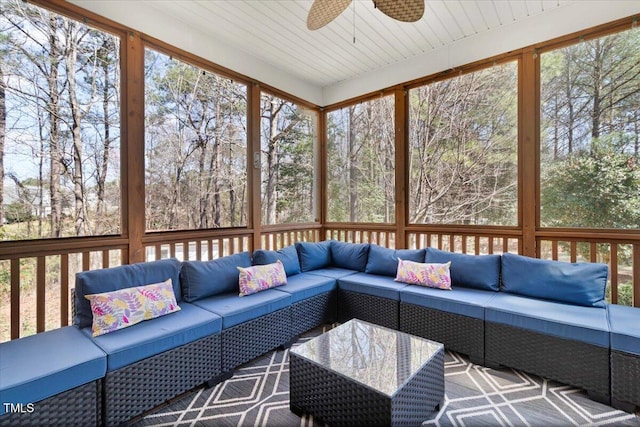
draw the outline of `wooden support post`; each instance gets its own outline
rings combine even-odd
[[[247,186],[249,197],[249,205],[248,226],[253,229],[253,233],[252,238],[253,242],[252,246],[253,250],[262,248],[261,229],[261,170],[260,111],[260,105],[261,91],[259,85],[255,84],[251,84],[248,88],[248,92],[247,97],[248,101],[247,110],[248,117],[247,138],[247,169],[248,173],[247,180]]]
[[[122,84],[125,110],[127,114],[122,114],[122,129],[126,130],[123,136],[122,153],[122,185],[123,224],[124,232],[128,237],[128,263],[145,262],[145,251],[142,242],[145,232],[145,166],[144,151],[145,147],[144,116],[144,47],[140,35],[132,31],[122,40],[123,46],[122,53],[125,66]]]
[[[538,256],[536,245],[536,229],[539,223],[538,205],[539,195],[538,179],[539,175],[539,122],[540,118],[539,105],[539,60],[537,51],[529,50],[524,52],[519,62],[518,83],[519,106],[518,111],[518,162],[520,166],[519,171],[519,222],[522,229],[522,240],[521,249],[522,255],[533,257]]]
[[[320,223],[322,227],[318,232],[319,236],[319,240],[325,240],[326,234],[327,212],[327,162],[328,160],[326,139],[327,131],[327,112],[322,110],[318,114],[318,127],[317,132],[318,138],[315,150],[316,158],[316,175],[314,181],[317,181],[316,194],[316,201],[317,217],[316,222]]]
[[[408,220],[408,199],[407,195],[409,180],[408,142],[407,144],[409,120],[408,113],[409,108],[408,95],[407,91],[403,89],[398,89],[394,91],[395,97],[395,201],[395,221],[396,225],[395,236],[395,248],[406,248],[406,227]]]

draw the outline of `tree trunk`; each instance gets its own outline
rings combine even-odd
[[[50,125],[49,145],[50,165],[50,181],[49,186],[51,210],[50,219],[50,223],[51,237],[57,238],[61,237],[62,225],[62,198],[61,194],[62,156],[60,144],[60,123],[58,83],[58,69],[60,62],[60,47],[59,47],[56,33],[57,27],[56,18],[52,16],[49,19],[49,43],[50,51],[49,55],[50,67],[50,72],[47,77],[48,85],[48,103],[47,108]]]
[[[77,95],[77,85],[75,73],[75,69],[77,57],[77,43],[71,38],[74,31],[74,26],[69,24],[67,36],[67,49],[65,57],[67,74],[67,84],[71,114],[71,126],[73,145],[72,155],[73,159],[72,181],[74,186],[74,209],[75,231],[77,236],[81,236],[85,234],[85,228],[86,224],[84,200],[83,166],[82,162],[83,148],[82,144],[81,125],[83,115],[78,102]]]
[[[349,218],[350,222],[358,222],[358,214],[357,210],[358,206],[358,194],[357,189],[358,185],[357,162],[357,152],[356,135],[357,137],[355,118],[355,106],[349,107],[348,146],[348,158],[347,167],[349,171]]]
[[[6,85],[4,81],[4,75],[1,62],[0,64],[0,228],[4,223],[4,151],[6,127],[6,102],[5,97],[6,89]]]
[[[106,213],[106,203],[105,199],[106,189],[106,180],[108,172],[108,163],[110,155],[111,136],[110,131],[111,126],[109,112],[109,90],[112,84],[110,78],[108,57],[109,52],[113,45],[110,41],[109,36],[106,35],[100,48],[98,53],[98,57],[101,62],[103,75],[104,79],[102,91],[102,104],[104,119],[103,150],[101,163],[98,169],[97,186],[97,201],[96,216],[99,221],[103,221]],[[96,230],[96,234],[103,234],[106,230]]]
[[[601,101],[601,90],[602,58],[601,46],[600,41],[597,39],[593,41],[594,45],[593,75],[592,76],[593,80],[592,129],[591,135],[593,139],[599,138],[600,134]],[[593,156],[593,144],[592,142],[591,152]]]
[[[266,196],[266,216],[265,214],[266,224],[276,224],[276,215],[277,195],[276,191],[277,179],[278,159],[277,140],[278,130],[277,126],[280,109],[276,100],[272,98],[269,107],[269,136],[266,155],[267,159],[267,181],[265,190]]]

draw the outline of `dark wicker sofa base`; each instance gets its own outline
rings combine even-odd
[[[484,356],[485,352],[484,341],[485,328],[483,320],[407,303],[400,302],[400,331],[436,341],[444,344],[447,349],[467,355],[475,364],[484,364]]]
[[[292,304],[291,308],[292,324],[292,337],[296,337],[307,331],[325,323],[331,323],[337,320],[337,290],[326,292]]]
[[[104,425],[109,426],[118,425],[184,392],[194,388],[220,375],[221,353],[221,334],[215,334],[140,361],[133,364],[111,372],[107,372],[104,382]]]
[[[492,322],[485,321],[485,360],[488,365],[503,365],[584,389],[592,400],[610,404],[610,390],[609,349],[572,340],[560,338]]]
[[[399,301],[386,298],[338,289],[338,322],[345,322],[351,319],[355,318],[373,323],[393,329],[399,329]]]
[[[29,413],[10,413],[0,416],[0,426],[77,426],[81,427],[99,425],[101,421],[101,400],[102,380],[96,380],[40,401],[34,403],[33,412]]]
[[[611,350],[611,405],[615,408],[623,410],[627,412],[634,412],[640,405],[640,381],[637,380],[640,378],[640,355],[636,355],[619,351]]]
[[[222,331],[222,371],[224,375],[238,366],[251,360],[273,349],[290,342],[292,338],[291,317],[291,307],[287,307],[255,319],[245,322]]]

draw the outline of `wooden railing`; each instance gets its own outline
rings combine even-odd
[[[261,230],[261,248],[269,250],[277,250],[289,245],[302,241],[312,242],[319,241],[322,228],[320,224],[289,224],[285,225],[263,226]]]
[[[128,259],[128,239],[120,237],[102,237],[98,238],[78,238],[32,241],[13,241],[0,243],[0,342],[72,324],[71,309],[71,290],[75,285],[75,276],[78,272],[111,267],[126,264]],[[277,249],[299,241],[316,241],[320,239],[321,226],[316,224],[263,227],[259,245],[254,245],[254,229],[227,229],[198,231],[151,233],[142,238],[146,261],[175,257],[181,260],[209,260],[243,251],[251,251],[258,247]]]
[[[70,291],[74,286],[76,272],[118,266],[128,261],[128,240],[121,237],[102,237],[98,238],[75,238],[54,240],[1,242],[0,250],[0,342],[67,325],[72,323]],[[397,228],[393,225],[349,224],[300,224],[296,225],[264,226],[259,233],[260,244],[254,244],[255,235],[253,229],[227,229],[199,231],[155,233],[145,235],[142,240],[147,261],[172,257],[182,260],[208,260],[243,251],[252,251],[257,248],[276,250],[299,241],[315,241],[333,239],[355,243],[368,242],[395,249]],[[640,232],[604,232],[597,230],[545,230],[536,231],[537,257],[572,262],[602,262],[609,265],[608,299],[613,303],[640,306]],[[408,248],[434,247],[439,249],[471,254],[522,253],[522,230],[515,227],[439,226],[413,225],[406,228],[404,237]]]
[[[366,224],[354,224],[332,223],[324,227],[324,240],[332,239],[337,240],[354,243],[371,243],[390,248],[395,248],[396,236],[396,227],[392,225]]]
[[[48,240],[40,241],[3,242],[0,249],[0,341],[4,341],[70,324],[72,322],[70,292],[74,285],[76,272],[121,265],[126,260],[128,247],[126,239],[106,237],[102,238]]]

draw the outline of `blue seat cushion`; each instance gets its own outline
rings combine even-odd
[[[425,259],[425,263],[442,263],[451,262],[450,269],[450,274],[453,287],[461,286],[483,290],[496,291],[500,291],[500,270],[501,264],[499,255],[473,255],[444,251],[433,248],[427,248]]]
[[[37,402],[87,383],[105,377],[107,362],[106,354],[75,326],[68,326],[0,344],[0,402],[5,403],[24,404]],[[4,405],[0,405],[0,415],[5,413]]]
[[[178,260],[173,258],[163,260],[126,265],[110,268],[81,272],[76,274],[75,294],[76,314],[74,320],[74,324],[81,328],[91,326],[93,318],[89,301],[84,296],[88,295],[113,291],[121,289],[163,282],[171,278],[177,302],[182,300],[179,276],[181,264]]]
[[[374,275],[363,273],[357,273],[338,279],[338,287],[343,290],[375,296],[400,301],[400,291],[408,285],[400,283],[391,278],[386,276]]]
[[[195,304],[204,309],[222,316],[222,328],[223,330],[290,306],[291,302],[291,294],[274,289],[269,289],[250,295],[240,297],[237,292],[217,295],[196,301]]]
[[[278,291],[286,292],[291,295],[291,302],[292,304],[317,295],[333,290],[337,288],[337,283],[336,279],[328,277],[306,273],[302,273],[288,278],[286,285],[278,287]]]
[[[239,293],[239,272],[237,267],[242,267],[247,268],[251,266],[251,258],[249,252],[242,252],[209,261],[184,261],[180,275],[184,299],[189,302],[193,302],[206,297],[230,292],[234,291]]]
[[[301,272],[298,254],[295,245],[291,245],[277,251],[259,250],[254,251],[253,256],[253,261],[254,265],[262,265],[274,263],[278,260],[282,262],[287,276],[292,276],[300,273]]]
[[[299,242],[295,243],[296,251],[297,249],[301,270],[303,272],[305,272],[330,266],[332,261],[331,256],[331,241],[313,242]]]
[[[609,329],[607,317],[607,310],[596,307],[578,306],[502,293],[497,293],[488,303],[485,309],[485,320],[528,330],[551,336],[578,341],[602,347],[609,348]]]
[[[432,288],[414,285],[410,285],[402,289],[400,293],[400,300],[405,303],[408,303],[428,308],[484,320],[484,308],[489,301],[495,296],[495,292],[481,290],[470,288],[459,287],[446,290]]]
[[[607,308],[608,312],[611,332],[611,349],[625,352],[637,355],[640,355],[640,308],[624,306],[614,304],[610,304]]]
[[[572,263],[532,258],[506,253],[501,256],[502,264],[502,290],[509,293],[577,305],[605,308],[605,291],[608,273],[608,265],[599,263]]]
[[[398,262],[398,258],[405,260],[417,262],[424,262],[425,254],[425,249],[407,250],[409,249],[399,250],[389,249],[375,244],[371,244],[367,263],[364,271],[369,274],[381,275],[395,277],[397,273]]]
[[[331,241],[331,254],[332,262],[335,267],[364,272],[367,264],[370,244],[368,243],[363,243],[357,244],[338,241]]]
[[[112,371],[144,359],[211,335],[221,332],[222,320],[219,316],[188,303],[184,302],[180,304],[181,310],[161,317],[142,322],[127,328],[93,338],[94,342],[107,354],[107,370]],[[91,328],[85,328],[81,331],[91,337]]]
[[[357,273],[357,271],[353,270],[335,267],[325,267],[327,268],[322,268],[306,272],[309,274],[322,276],[337,279],[351,275]]]

